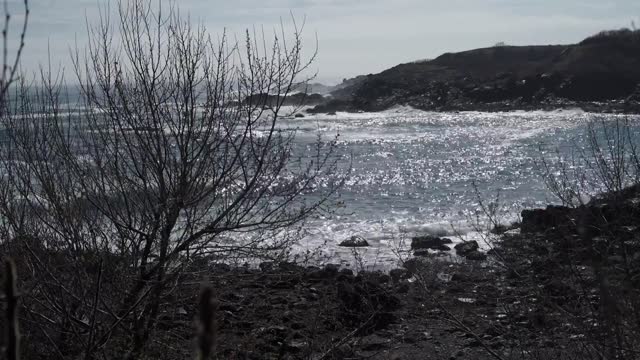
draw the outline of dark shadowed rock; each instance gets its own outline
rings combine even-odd
[[[396,282],[404,278],[408,277],[409,272],[405,269],[402,269],[398,268],[399,269],[393,269],[389,271],[389,274],[391,278],[394,282]]]
[[[353,272],[351,269],[347,269],[345,268],[340,270],[340,274],[346,276],[353,276],[354,273]]]
[[[414,251],[413,255],[415,256],[413,257],[429,257],[431,254],[429,250],[430,249],[420,249],[415,251]]]
[[[338,274],[339,269],[339,265],[333,264],[326,264],[323,270],[329,275],[334,276]]]
[[[266,261],[268,262],[263,262],[259,264],[259,268],[263,271],[269,271],[273,270],[274,266],[275,266],[274,262],[270,261]]]
[[[465,241],[467,242],[460,243],[456,245],[455,246],[456,253],[461,256],[465,256],[479,249],[479,244],[475,241]]]
[[[475,250],[466,254],[465,256],[468,260],[481,261],[486,260],[487,256],[487,255],[479,251]]]
[[[339,244],[339,246],[346,247],[365,247],[369,246],[369,243],[363,237],[359,236],[352,236],[351,238],[343,241]]]
[[[433,236],[427,235],[429,236],[414,237],[412,238],[411,247],[412,250],[425,249],[429,249],[447,251],[451,249],[445,244],[450,244],[453,242],[447,238],[441,238]]]
[[[574,209],[563,206],[554,206],[550,205],[545,209],[539,209],[523,210],[521,214],[522,219],[521,228],[521,232],[526,233],[543,232],[559,226],[565,226],[569,223],[571,218],[574,214]]]

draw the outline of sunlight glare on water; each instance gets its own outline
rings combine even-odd
[[[398,258],[392,250],[399,239],[419,235],[453,236],[458,233],[471,236],[473,219],[479,209],[474,183],[484,199],[493,199],[499,191],[503,219],[507,222],[515,220],[523,208],[543,207],[556,201],[545,187],[539,166],[541,150],[551,155],[556,149],[565,152],[585,146],[585,132],[587,122],[618,119],[622,115],[597,115],[577,110],[493,113],[468,112],[452,113],[433,113],[400,107],[380,113],[338,113],[336,117],[322,114],[283,120],[281,127],[297,130],[296,141],[302,151],[309,151],[319,131],[326,139],[339,134],[339,151],[352,158],[352,172],[340,194],[345,206],[334,217],[313,219],[306,227],[307,235],[300,244],[301,248],[320,248],[324,255],[336,262],[348,263],[352,257],[351,250],[336,246],[343,240],[355,235],[364,237],[372,245],[364,254],[366,260],[393,267]],[[629,118],[634,127],[640,117]]]

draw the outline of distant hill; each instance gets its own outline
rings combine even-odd
[[[428,110],[475,110],[567,106],[598,102],[627,104],[623,100],[640,99],[640,32],[624,29],[603,32],[574,45],[522,46],[498,46],[455,53],[446,53],[432,60],[401,64],[377,74],[358,77],[357,80],[331,92],[334,99],[315,108],[316,112],[342,110],[353,111],[357,110],[378,111],[400,104]]]
[[[334,90],[334,86],[325,85],[320,83],[314,82],[316,83],[301,83],[296,86],[294,86],[293,91],[297,91],[299,92],[311,94],[313,93],[322,95],[326,95],[330,93],[330,92]]]
[[[353,86],[366,79],[367,75],[363,75],[348,79],[344,79],[341,83],[333,86],[315,82],[316,83],[303,83],[299,84],[293,88],[293,91],[305,92],[309,94],[315,93],[316,94],[326,95],[334,93],[339,93],[343,89]]]

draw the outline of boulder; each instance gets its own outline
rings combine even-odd
[[[416,257],[429,257],[430,255],[430,253],[428,249],[421,249],[414,251],[413,256]]]
[[[351,238],[343,241],[339,244],[339,246],[346,247],[365,247],[369,246],[369,243],[363,237],[359,236],[352,236]]]
[[[452,240],[445,238],[441,238],[433,236],[427,235],[429,236],[413,237],[412,239],[411,246],[411,250],[428,249],[447,251],[451,249],[445,244],[451,244]]]
[[[478,250],[479,246],[477,242],[475,241],[465,241],[467,242],[460,243],[456,245],[455,244],[456,253],[460,256],[466,256],[466,255]]]
[[[545,209],[539,209],[523,210],[521,214],[522,221],[521,226],[521,233],[528,233],[543,232],[545,231],[560,226],[565,226],[569,223],[574,211],[573,209],[563,206],[554,206],[550,205]]]
[[[324,272],[331,276],[333,276],[337,275],[340,269],[339,265],[335,264],[326,264],[323,269]]]

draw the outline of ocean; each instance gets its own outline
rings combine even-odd
[[[429,235],[449,237],[456,242],[475,238],[486,251],[490,246],[491,238],[486,236],[486,220],[479,199],[487,206],[494,206],[500,222],[507,225],[517,220],[522,209],[560,203],[544,183],[542,159],[551,164],[561,155],[567,162],[588,154],[589,145],[587,130],[590,123],[597,129],[615,124],[616,120],[628,121],[635,137],[640,124],[640,116],[586,113],[580,110],[563,110],[548,112],[504,112],[492,113],[470,112],[443,113],[425,112],[405,107],[398,107],[387,111],[376,113],[347,113],[308,115],[303,118],[288,118],[281,121],[280,128],[295,130],[298,150],[310,152],[319,132],[326,140],[338,135],[338,150],[351,165],[352,169],[340,194],[341,205],[333,215],[312,218],[304,227],[304,236],[296,247],[297,253],[315,249],[326,262],[350,266],[359,261],[372,268],[390,268],[398,265],[398,258],[409,255],[408,246],[412,236]],[[354,257],[353,249],[337,246],[340,242],[353,236],[362,236],[372,246],[359,249]],[[576,161],[575,167],[585,167],[580,161]]]

